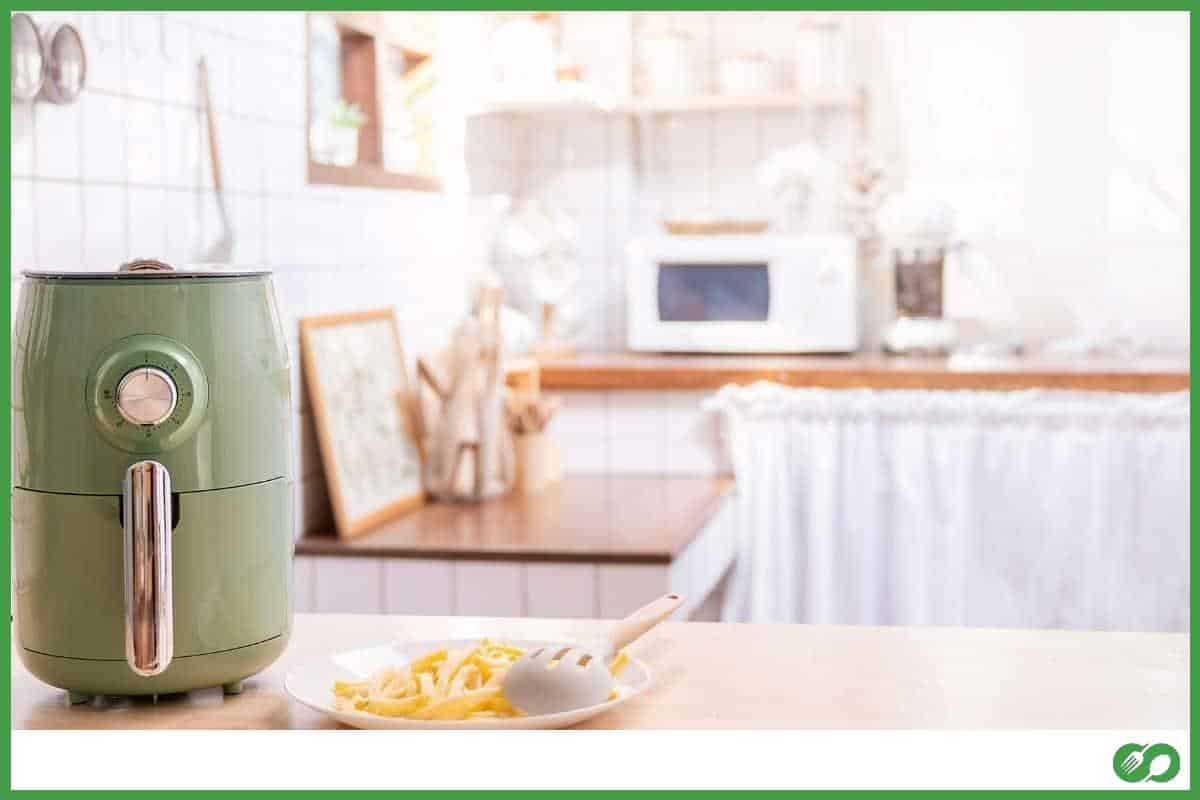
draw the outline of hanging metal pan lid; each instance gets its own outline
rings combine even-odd
[[[21,272],[25,277],[47,279],[81,279],[94,280],[117,279],[217,279],[270,276],[271,270],[242,270],[197,268],[178,270],[166,263],[155,259],[136,259],[123,264],[116,272],[76,271],[41,271],[29,270]]]

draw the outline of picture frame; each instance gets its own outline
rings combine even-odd
[[[309,317],[300,320],[301,357],[337,532],[340,538],[354,538],[424,503],[426,498],[422,480],[423,461],[416,421],[412,408],[399,325],[394,309],[386,308]]]

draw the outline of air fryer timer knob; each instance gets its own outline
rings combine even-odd
[[[130,371],[121,378],[116,393],[116,406],[122,417],[129,422],[138,425],[156,425],[167,419],[175,409],[178,399],[178,390],[174,382],[166,372],[157,368],[145,366]]]

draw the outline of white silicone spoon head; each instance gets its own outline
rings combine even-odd
[[[611,694],[614,683],[607,664],[612,655],[664,620],[682,604],[683,598],[677,594],[668,594],[640,608],[616,624],[605,643],[594,648],[565,645],[544,647],[524,655],[515,662],[504,677],[503,694],[510,704],[529,715],[554,713],[588,707],[605,702]]]
[[[579,648],[546,647],[518,660],[505,675],[503,689],[505,697],[512,705],[529,715],[554,713],[593,706],[605,702],[612,692],[613,680],[605,661]]]

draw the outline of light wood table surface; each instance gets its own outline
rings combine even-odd
[[[602,728],[913,728],[1162,729],[1188,726],[1187,635],[929,628],[890,628],[702,623],[667,623],[630,648],[650,665],[656,679],[649,692],[584,726]],[[394,638],[426,639],[476,636],[571,640],[598,635],[609,623],[593,621],[354,615],[297,615],[290,648],[274,666],[248,681],[243,695],[225,699],[217,689],[158,699],[116,700],[107,705],[67,706],[64,693],[40,683],[25,671],[13,653],[12,716],[14,728],[203,728],[258,729],[335,727],[328,719],[288,699],[282,686],[289,668],[307,659],[386,642]]]

